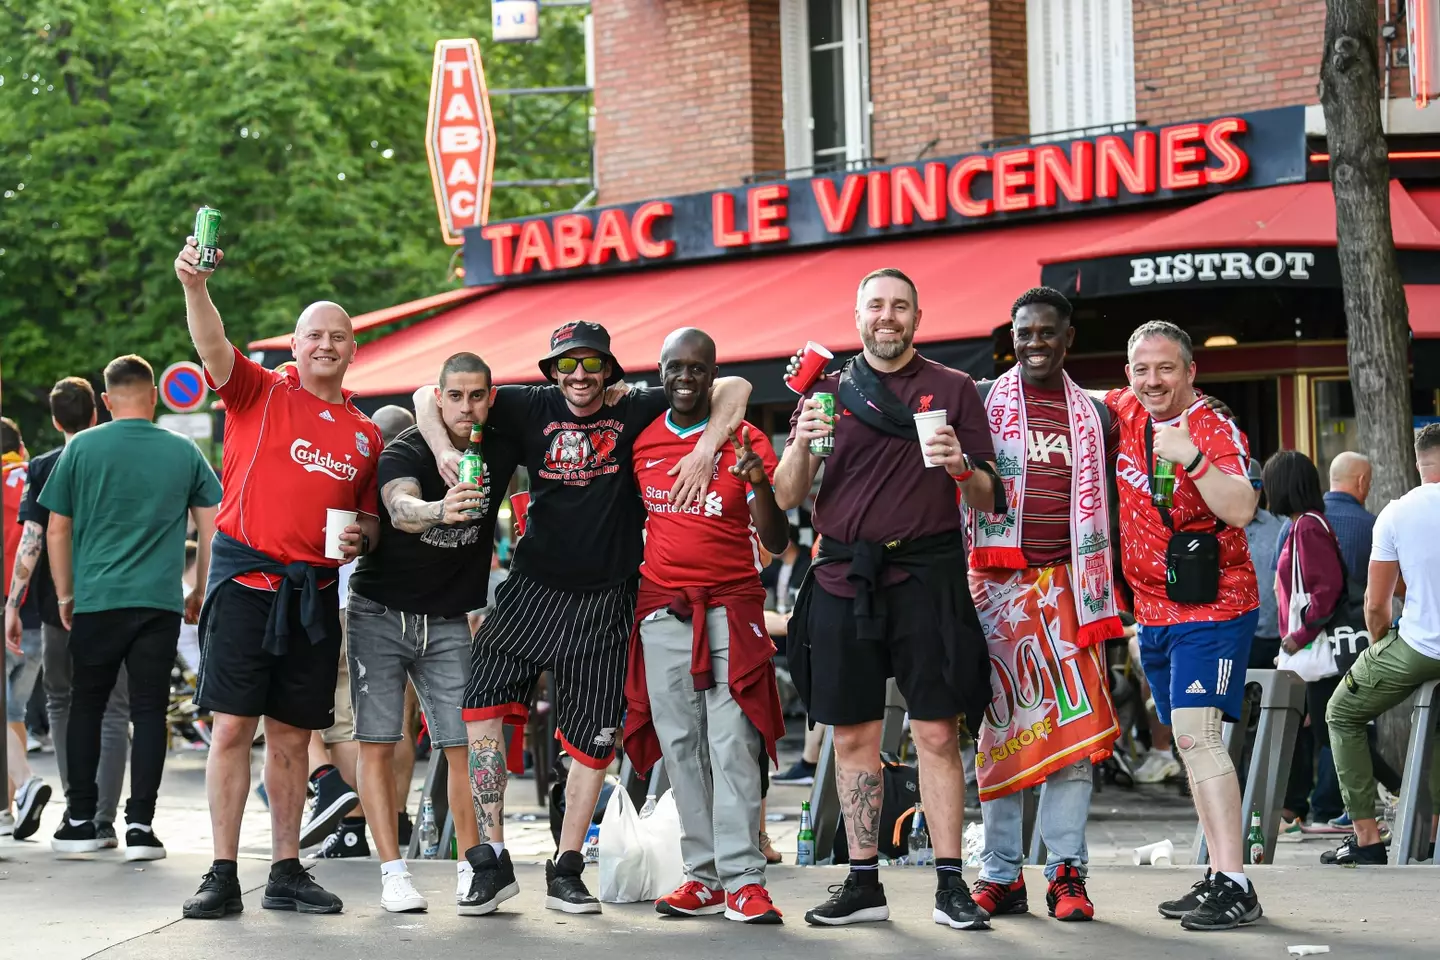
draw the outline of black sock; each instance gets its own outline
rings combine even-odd
[[[943,886],[953,878],[958,879],[962,877],[963,858],[936,858],[935,865],[938,883]]]
[[[347,827],[364,828],[366,824],[366,819],[362,816],[357,817],[347,816],[342,819],[342,825]]]
[[[850,861],[850,875],[858,884],[872,886],[880,884],[878,872],[879,859],[878,854],[868,858],[855,858]]]
[[[212,865],[212,870],[217,873],[226,874],[233,876],[238,873],[238,864],[236,860],[228,860],[216,859]]]
[[[555,861],[555,872],[557,876],[571,876],[578,877],[582,875],[585,864],[583,857],[578,851],[567,851],[560,854]]]
[[[290,858],[282,860],[278,860],[272,863],[270,874],[271,878],[287,877],[293,875],[302,871],[301,861],[297,858]]]

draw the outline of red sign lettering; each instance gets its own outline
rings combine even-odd
[[[834,185],[828,178],[818,178],[810,181],[825,228],[831,234],[842,234],[848,232],[853,224],[866,186],[866,179],[861,175],[851,174],[846,176],[841,194],[837,198]]]

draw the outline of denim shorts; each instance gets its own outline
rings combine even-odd
[[[387,607],[361,596],[351,587],[346,608],[351,697],[354,708],[354,739],[361,742],[386,743],[401,741],[405,714],[405,689],[407,676],[413,681],[425,715],[432,743],[439,748],[462,746],[468,742],[461,707],[470,670],[471,636],[466,616],[448,618],[407,613]]]
[[[6,723],[23,723],[28,705],[42,666],[42,651],[41,630],[25,628],[22,632],[21,648],[24,656],[17,656],[7,649],[5,653],[6,677]]]

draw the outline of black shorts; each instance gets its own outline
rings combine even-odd
[[[496,605],[479,630],[473,643],[471,675],[462,712],[465,721],[490,720],[501,717],[512,723],[523,723],[528,714],[527,704],[538,677],[548,668],[554,671],[556,689],[554,697],[559,738],[566,751],[580,763],[602,770],[610,764],[624,708],[624,690],[630,639],[636,612],[637,578],[604,590],[581,592],[554,589],[513,570],[496,591]]]
[[[888,679],[894,677],[913,720],[942,720],[962,714],[962,695],[946,681],[943,666],[947,658],[933,596],[922,584],[913,578],[882,588],[886,612],[884,639],[875,642],[857,639],[854,599],[834,596],[816,582],[810,584],[806,630],[811,650],[809,715],[814,722],[843,726],[883,720]]]
[[[312,644],[300,620],[300,590],[294,590],[289,613],[289,637],[287,654],[278,657],[262,649],[267,624],[277,593],[246,587],[232,580],[220,584],[209,599],[205,632],[201,639],[201,659],[195,704],[208,711],[248,717],[264,716],[300,728],[323,731],[334,724],[334,702],[341,646],[341,628],[337,588],[332,586],[319,591],[326,628],[326,640]]]

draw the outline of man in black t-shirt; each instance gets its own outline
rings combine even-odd
[[[565,815],[557,858],[547,865],[547,907],[569,913],[599,913],[600,905],[583,883],[581,847],[611,759],[623,709],[626,661],[635,612],[644,512],[635,484],[632,460],[635,437],[670,406],[661,388],[636,390],[607,407],[605,389],[624,377],[611,351],[608,331],[596,324],[576,321],[557,328],[539,368],[553,385],[541,387],[500,386],[491,406],[487,425],[498,435],[515,441],[532,483],[525,536],[518,542],[509,577],[496,591],[496,606],[476,635],[464,713],[470,745],[469,772],[482,843],[465,854],[475,869],[476,912],[488,912],[519,891],[503,844],[503,803],[506,780],[502,724],[524,724],[533,685],[544,670],[554,669],[559,738],[573,762],[567,781]],[[711,419],[694,451],[675,465],[671,500],[682,508],[702,499],[715,470],[717,454],[743,417],[750,384],[735,378],[722,378],[712,387]],[[424,387],[416,395],[417,422],[447,479],[452,479],[459,455],[436,411],[433,394]]]
[[[482,442],[485,468],[482,484],[460,483],[448,489],[421,434],[413,427],[401,432],[381,453],[378,466],[382,500],[381,533],[377,549],[361,558],[349,582],[347,607],[349,672],[354,715],[354,738],[360,745],[358,785],[381,861],[383,909],[393,912],[427,909],[426,899],[416,890],[399,851],[392,765],[393,745],[403,737],[406,678],[412,679],[425,711],[432,745],[445,751],[452,773],[447,782],[459,848],[469,851],[488,839],[470,811],[466,728],[460,712],[470,665],[471,636],[466,614],[485,602],[497,511],[517,461],[508,440],[487,432]],[[472,426],[486,423],[493,392],[489,367],[474,353],[458,353],[444,361],[435,392],[448,442],[458,451],[468,447]],[[457,910],[462,915],[489,912],[475,896],[471,862],[462,859],[458,865]]]

